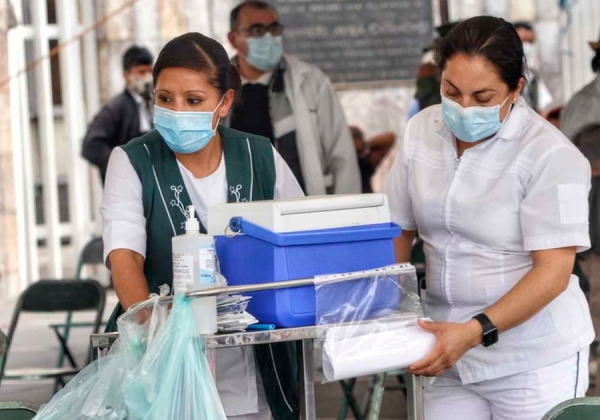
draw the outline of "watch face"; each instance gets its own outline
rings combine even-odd
[[[494,344],[498,341],[498,330],[495,328],[485,333],[483,339],[483,346],[486,347],[490,346]]]

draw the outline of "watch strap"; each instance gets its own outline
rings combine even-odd
[[[480,313],[472,318],[476,320],[481,324],[483,330],[482,343],[483,347],[488,347],[494,344],[498,341],[498,332],[497,328],[491,321],[484,313]]]
[[[481,325],[483,329],[483,333],[484,335],[489,332],[495,329],[497,329],[496,328],[488,317],[484,313],[480,313],[480,314],[474,316],[473,319],[476,319]]]

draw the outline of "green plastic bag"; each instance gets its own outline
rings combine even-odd
[[[174,305],[160,335],[148,345],[141,361],[131,374],[123,387],[124,398],[130,414],[133,418],[147,420],[177,419],[182,420],[217,420],[226,418],[204,351],[203,339],[197,336],[194,317],[192,312],[191,301],[180,294],[175,297]]]
[[[181,420],[226,419],[204,351],[202,338],[197,336],[190,301],[182,295],[176,296],[172,310],[168,313],[167,307],[159,302],[159,296],[153,295],[150,299],[135,306],[121,316],[118,321],[119,338],[112,347],[108,355],[99,359],[88,366],[72,379],[36,415],[35,420],[60,420],[71,419],[94,420],[153,420],[176,419]],[[160,293],[168,295],[168,287]]]

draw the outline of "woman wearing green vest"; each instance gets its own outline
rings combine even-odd
[[[127,308],[156,292],[161,284],[172,285],[171,237],[182,234],[187,205],[194,205],[202,225],[206,226],[208,208],[220,203],[302,197],[303,193],[291,171],[267,139],[220,126],[219,121],[228,115],[241,84],[239,75],[219,43],[198,33],[189,33],[171,40],[160,52],[153,71],[155,94],[154,125],[156,130],[113,150],[108,166],[102,210],[104,221],[103,235],[105,259],[112,272],[114,286],[120,302],[112,316],[107,330],[115,330],[115,319]],[[299,419],[295,345],[285,344],[224,349],[217,352],[217,386],[228,418],[243,419]]]

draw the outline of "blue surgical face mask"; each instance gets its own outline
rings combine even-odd
[[[194,153],[204,148],[216,134],[216,126],[218,126],[219,120],[213,129],[212,123],[214,113],[220,106],[223,100],[223,97],[213,112],[181,112],[173,111],[154,105],[154,112],[153,121],[155,127],[162,137],[169,148],[174,152],[185,154]]]
[[[476,142],[489,137],[497,133],[503,124],[500,120],[500,109],[504,106],[510,95],[499,105],[487,107],[476,106],[464,108],[459,104],[447,98],[442,95],[442,106],[443,120],[457,139],[466,142]]]
[[[251,65],[262,71],[269,71],[275,68],[279,63],[283,55],[283,45],[282,36],[272,36],[270,32],[259,38],[247,38],[248,52],[246,59]]]

